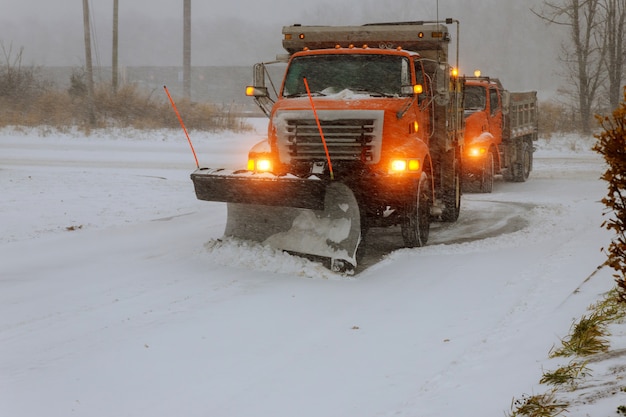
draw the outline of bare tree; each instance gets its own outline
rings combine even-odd
[[[578,110],[581,120],[581,126],[583,133],[590,135],[593,111],[596,104],[599,89],[605,80],[604,62],[607,51],[607,38],[603,32],[605,28],[601,11],[601,1],[612,1],[610,0],[545,0],[544,9],[540,12],[532,11],[539,17],[551,23],[563,26],[568,28],[568,37],[563,46],[561,60],[565,65],[565,75],[570,85],[574,87]]]
[[[611,110],[617,109],[620,104],[621,92],[621,85],[624,74],[624,66],[626,59],[626,51],[624,43],[625,28],[626,22],[626,6],[624,0],[604,0],[604,4],[605,28],[604,33],[606,37],[607,48],[606,55],[606,66],[608,81],[608,91],[609,103]]]
[[[38,77],[38,69],[31,66],[25,67],[22,65],[23,53],[24,49],[22,46],[14,55],[12,43],[8,47],[0,40],[0,49],[1,53],[0,64],[0,101],[5,100],[14,108],[30,103],[35,97],[45,91],[49,86],[47,82]]]

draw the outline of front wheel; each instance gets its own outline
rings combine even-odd
[[[402,235],[405,246],[411,248],[424,246],[428,239],[430,228],[432,197],[431,181],[424,172],[421,177],[416,188],[409,199],[406,203],[401,224]]]
[[[445,222],[454,222],[458,219],[460,212],[462,188],[461,179],[461,175],[460,158],[458,150],[450,150],[447,154],[444,160],[441,175],[442,180],[441,189],[441,197],[444,207],[443,212],[440,219]]]
[[[494,182],[495,160],[493,152],[489,151],[485,159],[481,175],[480,182],[480,193],[492,193],[493,189]]]

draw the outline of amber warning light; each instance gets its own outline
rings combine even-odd
[[[265,97],[269,94],[266,87],[247,86],[245,90],[245,92],[246,96],[253,97]]]

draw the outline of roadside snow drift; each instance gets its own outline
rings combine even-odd
[[[196,201],[189,175],[196,166],[183,136],[178,131],[106,131],[84,138],[78,133],[60,134],[6,129],[0,132],[0,385],[0,416],[187,416],[272,417],[419,416],[499,416],[510,409],[512,397],[546,390],[537,384],[544,367],[553,367],[546,354],[585,310],[614,284],[606,268],[586,280],[606,260],[600,250],[612,236],[601,228],[605,184],[599,179],[604,164],[590,149],[591,138],[565,137],[539,143],[532,175],[527,183],[496,182],[493,194],[468,194],[463,197],[461,216],[456,224],[434,225],[428,247],[402,250],[398,230],[373,230],[365,244],[367,262],[354,278],[334,274],[319,264],[254,243],[222,238],[226,216],[225,204]],[[262,138],[262,127],[248,133],[191,133],[202,165],[235,169],[244,165],[247,149]],[[618,392],[569,407],[571,416],[610,415],[625,401],[626,393]],[[613,329],[614,348],[626,348],[623,328]],[[611,363],[604,362],[596,377],[609,373]]]

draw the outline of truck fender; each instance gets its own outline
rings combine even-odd
[[[259,142],[252,146],[248,152],[248,160],[254,160],[261,157],[266,157],[271,155],[271,146],[268,139]]]
[[[484,132],[479,135],[479,136],[474,138],[472,141],[470,146],[473,145],[477,145],[488,144],[494,141],[495,137],[489,132]]]
[[[271,153],[271,149],[268,138],[263,140],[257,143],[250,149],[249,153]]]
[[[489,132],[484,132],[473,140],[470,146],[478,146],[486,148],[487,153],[492,153],[494,158],[494,168],[496,173],[499,173],[501,166],[500,153],[498,147],[495,143],[495,137]]]

